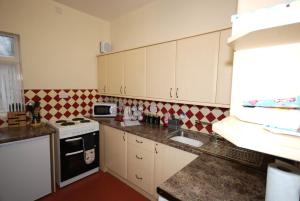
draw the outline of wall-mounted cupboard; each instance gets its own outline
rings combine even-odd
[[[98,56],[98,80],[100,93],[108,95],[132,98],[139,98],[163,101],[212,106],[228,107],[230,103],[231,89],[232,59],[233,51],[227,44],[227,39],[230,35],[231,29],[214,32],[170,42],[163,43],[121,52]]]
[[[145,97],[146,93],[146,48],[138,48],[140,49],[135,49],[130,51],[126,51],[125,54],[125,59],[124,64],[125,62],[124,68],[125,66],[124,73],[124,95],[126,96],[139,97]]]

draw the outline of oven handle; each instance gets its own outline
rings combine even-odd
[[[82,137],[77,137],[79,138],[74,138],[65,140],[65,142],[69,142],[73,141],[82,140]]]
[[[69,156],[81,153],[83,153],[83,150],[78,151],[69,153],[66,153],[65,156]]]

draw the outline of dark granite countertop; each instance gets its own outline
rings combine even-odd
[[[43,123],[40,126],[34,127],[29,126],[12,128],[4,127],[6,128],[0,128],[0,144],[10,142],[22,140],[47,135],[49,135],[55,132],[53,128],[49,127],[48,125]]]
[[[139,126],[134,126],[122,127],[120,123],[116,121],[112,118],[92,118],[95,120],[104,125],[105,125],[118,129],[122,130],[126,132],[134,134],[154,141],[163,143],[168,137],[172,135],[172,133],[176,132],[176,130],[175,129],[165,128],[160,126],[154,125],[143,124]]]
[[[201,201],[242,201],[254,201],[264,200],[265,194],[265,180],[266,176],[264,173],[240,164],[208,155],[203,153],[197,158],[157,188],[158,193],[170,200]]]
[[[215,201],[222,200],[264,200],[265,192],[266,174],[262,170],[266,168],[267,162],[263,160],[263,154],[255,153],[251,155],[247,155],[251,151],[243,149],[240,149],[228,142],[217,140],[210,135],[192,131],[186,131],[189,137],[200,140],[205,143],[202,147],[197,148],[168,139],[176,134],[176,130],[172,129],[149,125],[145,125],[126,127],[122,127],[119,122],[114,121],[112,118],[93,118],[102,124],[112,127],[161,143],[192,153],[196,154],[200,157],[197,158],[165,182],[157,189],[160,194],[171,200],[202,200],[207,201],[211,200]],[[247,161],[235,156],[236,151],[239,151],[236,156],[245,154]]]

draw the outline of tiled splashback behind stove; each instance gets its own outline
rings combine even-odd
[[[158,115],[161,116],[166,113],[174,114],[177,119],[181,113],[185,113],[187,117],[184,121],[182,127],[183,128],[189,129],[206,133],[212,133],[211,123],[218,121],[229,115],[229,109],[224,108],[220,108],[200,106],[162,102],[145,100],[141,100],[103,96],[99,96],[97,89],[55,89],[51,90],[41,89],[28,89],[24,91],[25,100],[26,104],[30,101],[40,101],[41,105],[41,115],[44,120],[55,120],[63,118],[72,118],[76,116],[86,115],[90,115],[92,111],[92,106],[94,101],[115,102],[122,101],[124,105],[144,105],[144,112],[149,112],[150,104],[156,104],[158,111]],[[64,99],[60,98],[58,94],[63,91],[68,94],[68,98]],[[0,119],[0,127],[6,126],[5,118]],[[210,123],[208,124],[195,124],[196,119],[202,122]]]
[[[174,114],[175,118],[178,118],[180,114],[185,113],[186,117],[183,121],[182,128],[189,129],[196,131],[199,131],[203,133],[212,133],[212,123],[216,122],[224,118],[229,115],[229,109],[225,108],[220,108],[201,106],[172,103],[155,101],[143,100],[130,99],[105,96],[101,96],[99,100],[106,102],[115,102],[122,101],[124,105],[132,106],[133,105],[144,105],[144,112],[149,112],[151,104],[157,106],[157,114],[162,117],[165,113],[169,112],[170,114]],[[196,124],[195,121],[198,120],[205,123]]]
[[[62,118],[72,118],[76,116],[85,115],[89,115],[91,114],[93,102],[97,101],[100,97],[96,89],[52,89],[54,90],[48,89],[28,89],[24,90],[25,102],[26,104],[31,101],[39,101],[41,105],[41,115],[44,120],[56,120]],[[59,93],[64,91],[67,95],[68,93],[68,98],[64,99],[59,97]],[[0,127],[6,126],[6,119],[2,118],[0,121]]]
[[[25,96],[25,101],[26,105],[29,101],[40,101],[41,105],[41,115],[44,119],[49,120],[55,120],[63,118],[71,118],[82,115],[91,115],[93,102],[97,101],[100,97],[96,89],[62,89],[54,90],[25,90],[24,94]],[[59,94],[64,91],[68,96],[68,98],[59,98]]]

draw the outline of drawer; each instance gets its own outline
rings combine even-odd
[[[135,145],[139,147],[147,150],[153,152],[154,148],[154,142],[150,140],[144,138],[131,134],[128,133],[128,143]]]
[[[129,144],[128,149],[128,180],[145,191],[151,194],[153,194],[153,190],[154,166],[154,153],[149,151],[145,149],[140,148],[139,146],[135,146],[131,144]]]

